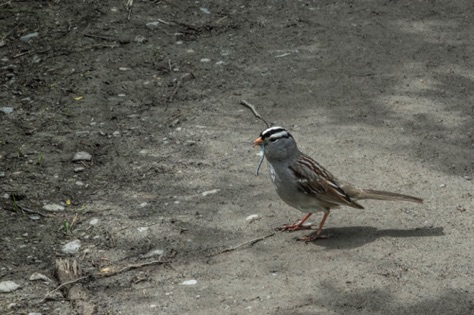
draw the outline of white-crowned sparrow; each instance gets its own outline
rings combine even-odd
[[[254,145],[262,146],[263,151],[269,165],[270,173],[272,181],[279,197],[290,206],[307,213],[302,219],[291,225],[285,225],[280,229],[292,231],[307,228],[304,223],[314,211],[323,211],[324,215],[316,232],[299,239],[309,241],[319,238],[326,238],[321,233],[325,222],[332,208],[337,208],[342,205],[360,209],[364,207],[355,201],[369,199],[416,202],[423,203],[422,199],[416,197],[389,192],[358,188],[349,183],[339,180],[310,157],[299,151],[295,140],[287,130],[281,127],[272,127],[263,131],[258,138],[254,141]]]

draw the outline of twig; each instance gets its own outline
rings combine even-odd
[[[0,41],[2,41],[7,38],[10,34],[18,28],[21,24],[18,24],[14,27],[0,39]],[[5,4],[5,3],[1,5],[0,6],[6,5]]]
[[[127,18],[129,21],[132,13],[132,11],[134,0],[128,0],[126,6],[126,7],[128,11],[128,16]]]
[[[231,247],[225,249],[221,251],[211,255],[209,256],[215,256],[228,252],[234,251],[246,245],[252,246],[257,243],[265,239],[275,235],[275,232],[274,232],[267,235],[259,237]]]
[[[24,212],[30,213],[31,214],[35,214],[45,217],[50,217],[50,216],[34,210],[32,210],[28,208],[18,205],[17,206],[18,208]]]
[[[157,19],[157,21],[166,25],[170,25],[171,23],[161,19]]]
[[[40,303],[43,303],[50,294],[56,291],[57,291],[63,287],[67,285],[72,284],[84,279],[88,278],[88,276],[85,276],[78,278],[64,283],[60,285],[56,288],[51,291],[48,292]]]
[[[151,265],[156,264],[168,264],[172,262],[168,261],[155,260],[155,261],[146,262],[141,264],[132,264],[125,267],[117,271],[115,271],[108,273],[99,274],[99,276],[104,277],[108,277],[116,275],[133,269],[137,269],[142,267]]]
[[[126,39],[120,39],[108,36],[102,35],[97,35],[86,33],[82,35],[89,38],[97,39],[101,39],[101,40],[117,42],[121,44],[126,44],[130,43],[130,40]]]
[[[173,101],[174,98],[177,93],[178,90],[181,85],[181,80],[178,80],[176,84],[176,86],[172,94],[169,98],[169,102]]]
[[[250,109],[256,118],[258,118],[263,121],[266,125],[267,127],[271,127],[270,126],[267,122],[267,121],[263,119],[261,115],[258,113],[253,105],[244,100],[242,100],[241,99],[240,104]]]

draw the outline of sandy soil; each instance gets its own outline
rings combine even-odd
[[[11,293],[0,293],[0,313],[5,314],[283,314],[472,314],[474,310],[473,190],[474,164],[474,7],[471,1],[135,1],[129,13],[125,1],[3,1],[0,5],[0,145],[0,282],[13,281],[21,287]],[[284,204],[275,194],[264,165],[260,177],[254,175],[259,149],[250,145],[265,126],[238,102],[242,99],[249,100],[268,121],[289,128],[301,148],[337,176],[361,186],[411,194],[425,198],[424,204],[363,201],[365,210],[344,208],[333,211],[326,225],[331,238],[306,244],[294,239],[308,232],[274,233],[275,227],[297,220],[302,214]],[[75,240],[82,241],[78,253],[67,256],[61,246]],[[76,273],[68,274],[57,266],[59,259],[77,264]],[[73,163],[73,155],[84,150],[92,159]],[[42,207],[53,204],[65,207],[54,213]],[[35,271],[52,280],[29,280]],[[255,213],[260,218],[249,223],[246,218]],[[321,213],[311,219],[318,223]]]

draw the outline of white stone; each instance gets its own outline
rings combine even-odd
[[[260,216],[256,214],[251,214],[253,215],[249,215],[246,219],[246,220],[248,223],[252,223],[252,222],[260,219]]]
[[[197,284],[197,280],[191,279],[192,280],[187,280],[182,282],[182,285],[195,285]]]
[[[43,209],[47,211],[56,212],[63,211],[65,210],[64,206],[56,204],[49,204],[44,206],[43,205]]]
[[[53,282],[50,278],[43,274],[36,272],[30,276],[29,280],[32,281],[40,280],[48,282]]]
[[[211,194],[215,194],[221,190],[219,189],[214,189],[212,190],[203,192],[202,195],[202,196],[206,196]]]
[[[99,221],[99,219],[95,218],[94,218],[90,220],[89,224],[92,225],[97,225]]]
[[[61,247],[61,251],[65,254],[71,255],[75,254],[80,250],[81,244],[80,240],[75,240],[66,244]]]
[[[87,152],[83,151],[76,153],[73,158],[73,162],[80,161],[90,161],[92,159],[92,155]]]
[[[0,282],[0,292],[5,293],[13,292],[19,288],[21,286],[12,281],[2,281],[4,282]]]

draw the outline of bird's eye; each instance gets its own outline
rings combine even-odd
[[[269,140],[273,143],[279,140],[279,138],[270,138]]]

